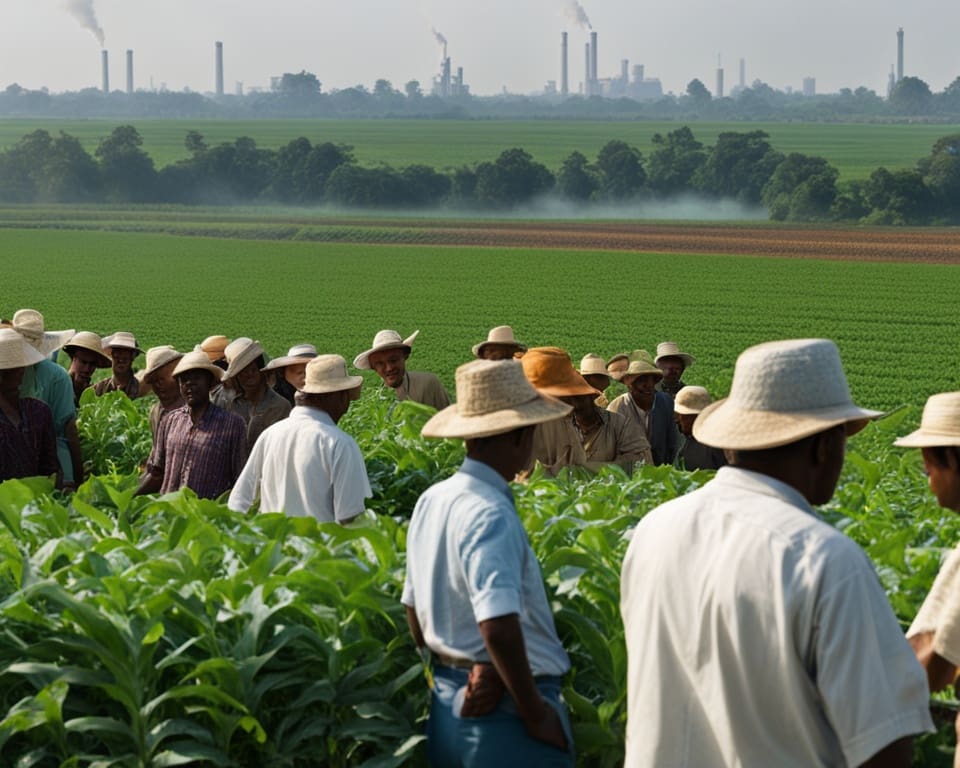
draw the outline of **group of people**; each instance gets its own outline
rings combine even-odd
[[[407,569],[402,599],[431,690],[427,751],[435,766],[572,766],[575,749],[560,682],[571,665],[557,633],[539,565],[515,509],[511,485],[539,463],[550,473],[566,466],[649,463],[720,469],[709,483],[652,511],[634,528],[622,569],[621,608],[628,650],[626,766],[908,765],[913,735],[932,729],[928,695],[955,680],[960,650],[960,552],[950,556],[905,638],[868,559],[850,539],[819,519],[813,507],[830,501],[841,473],[846,439],[881,414],[854,406],[835,344],[821,339],[772,342],[747,349],[737,360],[730,395],[719,401],[682,378],[695,359],[673,342],[611,357],[587,354],[578,366],[561,347],[526,347],[503,325],[473,347],[474,360],[457,368],[455,404],[436,375],[406,369],[415,337],[384,329],[352,362],[358,370],[373,370],[398,399],[412,399],[438,409],[422,429],[424,437],[465,440],[466,457],[458,472],[427,490],[416,503],[407,534]],[[149,418],[155,440],[137,492],[166,492],[186,487],[209,499],[228,492],[231,509],[281,512],[346,524],[361,514],[371,491],[359,446],[337,424],[360,393],[363,377],[350,374],[345,358],[300,343],[272,361],[253,339],[210,336],[189,353],[161,345],[147,350],[143,370],[134,372],[133,361],[142,354],[132,333],[46,332],[41,313],[23,309],[0,329],[0,478],[56,473],[65,487],[83,478],[76,450],[76,404],[84,390],[158,396]],[[931,396],[919,429],[896,444],[921,448],[931,488],[942,505],[960,511],[960,392]],[[71,361],[67,371],[50,359],[61,347]],[[110,367],[110,375],[92,384],[94,371]]]

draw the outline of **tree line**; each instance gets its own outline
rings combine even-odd
[[[775,221],[836,221],[894,225],[960,222],[960,135],[943,136],[914,169],[877,169],[865,180],[838,181],[839,172],[822,157],[776,151],[764,131],[722,132],[713,146],[704,146],[687,125],[653,137],[649,156],[621,140],[609,140],[592,159],[574,150],[554,173],[521,148],[506,149],[495,160],[441,170],[425,165],[367,167],[358,163],[349,145],[297,138],[276,150],[260,148],[249,136],[211,146],[198,131],[189,131],[184,140],[189,156],[158,170],[133,125],[116,127],[90,154],[73,135],[35,130],[0,154],[0,201],[11,203],[157,203],[194,204],[275,203],[395,209],[510,209],[550,197],[587,206],[608,203],[629,204],[691,196],[709,200],[732,199],[749,206],[763,206]]]

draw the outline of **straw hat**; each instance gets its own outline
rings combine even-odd
[[[695,358],[690,354],[680,351],[678,346],[675,342],[669,341],[658,343],[656,357],[653,363],[658,364],[663,357],[678,357],[683,360],[685,367],[689,367],[695,362]]]
[[[142,381],[166,365],[173,361],[182,358],[184,353],[178,351],[169,345],[164,345],[151,348],[147,350],[145,362],[145,368],[135,374],[138,380]]]
[[[605,360],[598,355],[590,352],[581,359],[578,372],[583,376],[590,375],[602,375],[610,379],[611,375],[607,370]]]
[[[40,362],[45,359],[44,355],[30,344],[15,330],[11,328],[0,328],[0,370],[6,370],[30,366]]]
[[[674,401],[674,412],[681,414],[699,414],[705,408],[712,403],[712,399],[705,387],[688,385],[679,390],[676,395]]]
[[[904,447],[937,447],[960,446],[960,392],[950,392],[931,395],[924,406],[920,428],[910,434],[895,440],[894,445]]]
[[[45,357],[59,349],[75,335],[75,330],[45,331],[44,319],[42,314],[38,311],[33,309],[20,309],[14,314],[12,324],[15,330]]]
[[[471,439],[490,436],[564,417],[572,411],[571,407],[538,392],[526,378],[520,360],[474,360],[460,366],[456,372],[456,388],[457,402],[434,415],[422,428],[423,437]]]
[[[866,421],[881,416],[880,412],[863,409],[853,404],[836,345],[827,339],[804,339],[763,343],[746,350],[737,358],[730,396],[711,404],[702,411],[693,428],[695,438],[706,445],[732,450],[759,450],[786,445],[838,425],[847,424],[847,435],[854,434],[865,426]]]
[[[586,395],[597,396],[603,393],[590,386],[574,368],[571,359],[565,350],[555,347],[538,347],[529,350],[521,360],[524,373],[529,381],[539,392],[555,397]]]
[[[200,349],[206,353],[212,363],[224,357],[224,352],[231,340],[223,335],[213,335],[208,337],[199,345]]]
[[[606,364],[606,371],[615,381],[620,381],[625,368],[623,370],[619,370],[619,365],[616,369],[612,367],[619,363],[626,363],[627,367],[629,364],[629,355],[625,353],[621,353],[615,355],[608,360]]]
[[[627,387],[637,376],[651,375],[655,376],[660,380],[663,376],[662,371],[654,365],[652,361],[641,359],[636,359],[631,361],[629,367],[621,375],[620,379]]]
[[[138,346],[136,339],[132,333],[122,331],[118,331],[110,336],[105,337],[102,341],[104,350],[108,352],[115,348],[129,349],[135,352],[135,356],[142,354],[142,350]]]
[[[93,352],[98,355],[100,359],[97,364],[97,368],[109,368],[112,364],[110,357],[104,351],[100,336],[95,333],[86,331],[82,331],[75,334],[63,347],[64,351],[72,358],[73,356],[72,351],[82,349]]]
[[[364,379],[360,376],[351,376],[347,374],[346,362],[342,356],[335,354],[325,354],[314,357],[307,363],[305,384],[300,391],[311,394],[321,394],[354,389],[362,385]]]
[[[224,376],[224,371],[211,362],[207,353],[202,350],[195,350],[183,355],[173,372],[173,376],[177,377],[191,370],[204,370],[209,372],[213,376],[216,381],[220,381]]]
[[[525,351],[528,347],[515,339],[511,326],[503,325],[491,329],[486,340],[477,344],[472,347],[472,351],[475,357],[480,357],[482,349],[489,344],[495,344],[515,347],[517,351]]]
[[[286,356],[276,358],[270,361],[261,371],[275,370],[299,363],[306,363],[311,359],[316,357],[318,353],[315,347],[310,344],[300,344],[290,348]]]
[[[375,352],[398,348],[405,349],[409,354],[413,342],[419,334],[419,329],[405,339],[401,339],[400,334],[394,330],[382,330],[376,334],[370,349],[357,355],[353,363],[354,367],[367,370],[371,368],[369,361],[369,355]]]
[[[232,378],[263,354],[264,350],[260,343],[247,337],[239,337],[226,346],[224,353],[228,366],[223,376],[224,380]]]

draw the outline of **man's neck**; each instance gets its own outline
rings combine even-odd
[[[648,412],[652,410],[655,400],[655,396],[649,399],[648,405],[645,406],[638,398],[631,393],[630,397],[636,406],[645,412]]]
[[[197,424],[203,417],[211,405],[209,401],[207,401],[190,406],[190,414],[193,424]]]
[[[133,377],[131,372],[133,371],[129,370],[125,373],[119,374],[116,372],[113,373],[113,378],[116,383],[122,387],[126,387],[129,383]]]

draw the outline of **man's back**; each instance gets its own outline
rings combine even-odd
[[[621,604],[629,647],[627,766],[772,766],[859,765],[894,740],[927,728],[926,684],[866,557],[852,541],[816,518],[798,491],[759,473],[724,467],[709,485],[650,513],[636,529],[624,563]]]

